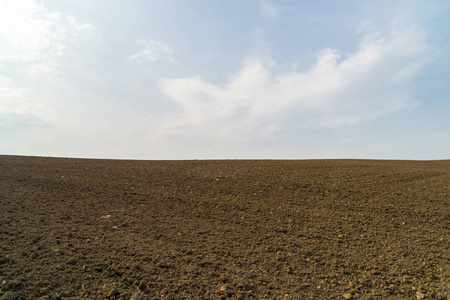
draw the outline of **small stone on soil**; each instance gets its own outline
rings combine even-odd
[[[417,300],[421,300],[424,299],[425,296],[422,292],[418,291],[417,290],[416,296]]]

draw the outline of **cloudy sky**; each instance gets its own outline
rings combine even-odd
[[[332,0],[309,1],[287,0],[209,1],[185,0],[0,0],[0,154],[103,158],[158,159],[267,158],[337,158],[448,159],[450,155],[450,1]]]

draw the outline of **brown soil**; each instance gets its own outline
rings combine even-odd
[[[0,288],[5,294],[1,299],[316,299],[450,299],[450,161],[413,162],[407,161],[322,160],[304,161],[139,161],[93,160],[0,156]]]

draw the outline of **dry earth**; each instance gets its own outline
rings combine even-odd
[[[357,160],[135,161],[101,160],[0,156],[0,288],[4,293],[2,299],[328,299],[450,299],[450,161],[375,161]]]

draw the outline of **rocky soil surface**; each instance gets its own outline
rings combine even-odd
[[[168,161],[128,161],[0,156],[0,289],[4,294],[1,299],[323,299],[450,299],[450,161],[290,160]]]

